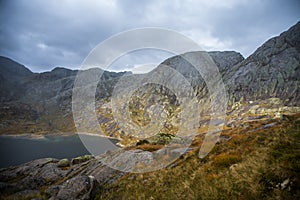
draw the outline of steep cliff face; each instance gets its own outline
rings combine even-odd
[[[239,53],[234,51],[211,51],[213,52],[208,52],[208,54],[213,60],[221,73],[225,73],[227,71],[232,69],[230,68],[244,60],[243,56]],[[198,76],[195,76],[199,74],[191,64],[180,55],[169,58],[163,62],[162,61],[162,65],[166,65],[175,69],[178,71],[187,78],[192,77],[196,77]],[[185,54],[188,54],[192,56],[196,56],[201,52],[189,52]]]
[[[228,90],[232,102],[237,101],[244,101],[264,99],[272,97],[276,97],[282,99],[286,105],[300,106],[299,88],[300,66],[300,24],[299,22],[287,31],[269,40],[260,47],[249,57],[234,67],[225,76],[225,80]]]
[[[299,88],[300,66],[300,53],[299,49],[300,33],[300,23],[298,23],[287,31],[269,40],[260,47],[250,56],[245,61],[240,54],[235,52],[209,52],[209,54],[218,67],[229,96],[229,105],[231,106],[236,102],[240,102],[258,100],[262,100],[268,98],[279,98],[283,100],[286,105],[290,105],[299,106]],[[207,89],[205,83],[197,70],[188,62],[183,57],[187,55],[194,57],[200,56],[198,52],[191,52],[183,55],[176,56],[168,59],[161,64],[169,66],[180,72],[185,78],[189,80],[197,91],[201,96],[201,98],[207,96]]]
[[[196,92],[200,99],[201,98],[206,97],[208,93],[207,87],[205,82],[201,75],[185,57],[193,58],[198,59],[202,59],[207,56],[210,56],[218,68],[221,75],[223,77],[228,73],[234,69],[233,67],[244,60],[243,56],[240,53],[232,51],[216,52],[208,52],[208,55],[202,55],[201,52],[189,52],[182,55],[175,56],[170,58],[163,62],[161,64],[158,68],[165,65],[170,67],[174,69],[180,73],[192,86]]]

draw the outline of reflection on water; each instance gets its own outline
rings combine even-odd
[[[78,156],[87,154],[91,154],[85,147],[81,141],[78,135],[74,135],[70,136],[48,136],[43,139],[31,139],[23,137],[6,137],[0,136],[0,167],[6,167],[21,164],[36,159],[48,157],[61,159],[62,158],[68,158],[70,159]],[[86,141],[90,141],[88,145],[92,145],[93,149],[97,149],[96,153],[101,154],[108,150],[112,150],[112,147],[117,148],[110,142],[106,138],[91,136],[84,136]],[[117,141],[118,140],[109,140],[116,144]],[[92,152],[95,154],[95,151]]]

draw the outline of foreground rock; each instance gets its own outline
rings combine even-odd
[[[97,196],[108,192],[100,190],[110,185],[117,185],[123,178],[127,179],[128,172],[132,171],[139,172],[152,171],[160,168],[163,163],[158,161],[164,161],[166,157],[174,158],[175,162],[171,162],[163,166],[169,169],[178,166],[184,157],[195,154],[199,148],[201,144],[194,143],[190,148],[170,147],[164,146],[157,150],[152,152],[146,150],[136,149],[144,145],[142,144],[130,149],[121,149],[114,151],[110,151],[103,155],[94,157],[89,155],[82,156],[75,158],[70,161],[66,159],[57,160],[59,159],[46,158],[33,161],[18,166],[0,169],[0,199],[58,199],[62,200],[66,199],[93,199]],[[225,132],[230,130],[234,133],[237,131],[243,132],[243,135],[263,130],[271,129],[273,127],[289,121],[289,115],[283,115],[282,119],[274,118],[270,115],[262,115],[258,114],[249,116],[245,114],[242,118],[233,116],[224,127]],[[216,145],[220,145],[229,141],[234,137],[231,135],[222,135]],[[279,187],[285,188],[288,184],[288,181],[284,180]],[[112,166],[123,171],[116,170],[111,168],[106,165],[108,163]],[[231,171],[235,169],[236,165],[230,167]],[[284,113],[294,115],[293,111],[289,113]],[[299,108],[296,113],[300,113]]]
[[[29,198],[40,197],[50,199],[93,199],[97,191],[99,191],[101,185],[111,183],[119,179],[124,174],[114,170],[102,164],[99,158],[90,158],[89,160],[68,166],[69,162],[48,158],[44,158],[27,163],[19,166],[2,169],[0,171],[0,198],[24,198],[25,196]],[[83,156],[82,160],[87,159],[87,156]],[[77,160],[81,160],[78,157]]]

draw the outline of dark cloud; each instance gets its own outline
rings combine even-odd
[[[147,26],[169,28],[185,34],[201,44],[205,50],[236,50],[247,56],[251,53],[260,45],[269,38],[278,34],[297,22],[300,18],[300,5],[299,1],[288,0],[284,1],[270,0],[263,1],[259,0],[248,1],[244,0],[231,0],[225,1],[209,0],[166,1],[158,0],[150,1],[128,0],[89,0],[85,1],[75,0],[71,1],[66,0],[41,1],[37,0],[18,0],[14,1],[0,1],[0,54],[14,59],[24,64],[34,71],[42,71],[49,70],[56,66],[64,66],[70,68],[77,68],[88,54],[96,45],[114,34],[133,28],[138,28]],[[123,66],[121,62],[114,66],[113,70],[131,69],[141,64],[143,58],[148,63],[151,59],[157,62],[165,56],[158,56],[148,52],[150,56],[139,54],[137,60],[133,55],[123,58]]]

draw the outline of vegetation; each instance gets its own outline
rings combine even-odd
[[[273,120],[250,122],[250,126],[225,130],[222,134],[233,138],[225,142],[218,143],[210,154],[206,157],[202,159],[198,159],[198,154],[199,144],[201,144],[203,137],[197,137],[193,143],[196,150],[187,153],[174,163],[165,169],[149,173],[139,174],[127,174],[118,181],[112,184],[105,185],[98,194],[96,199],[300,199],[300,184],[299,180],[300,162],[300,114],[280,120]],[[277,122],[277,125],[262,129],[256,128],[271,123]],[[145,143],[140,146],[147,145],[147,148],[151,149],[151,144]]]

